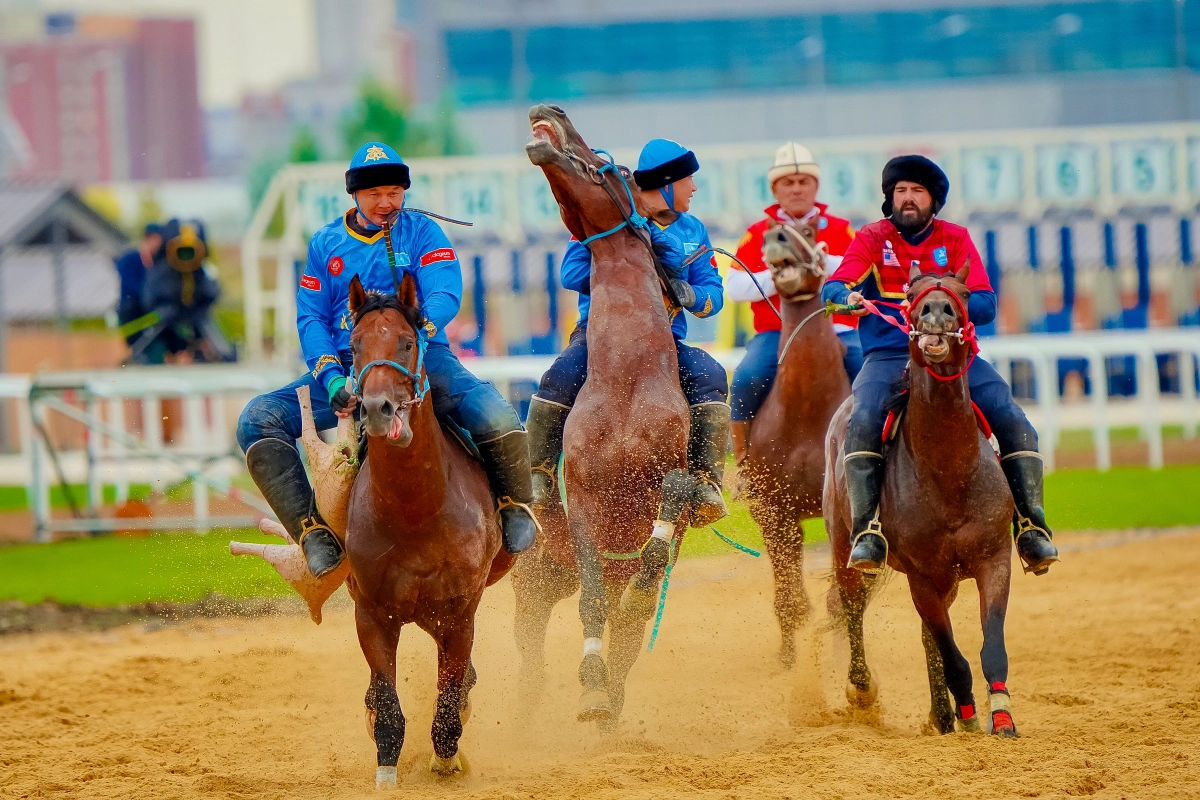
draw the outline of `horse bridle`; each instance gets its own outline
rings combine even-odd
[[[599,168],[575,154],[572,147],[564,143],[563,154],[573,163],[580,167],[590,180],[604,189],[621,215],[623,221],[612,228],[587,237],[580,242],[586,247],[592,242],[612,235],[626,228],[647,248],[663,292],[674,307],[682,307],[669,281],[669,274],[654,250],[649,233],[649,220],[637,212],[633,194],[627,179],[628,168],[615,164],[615,159],[607,151],[600,149],[592,150],[594,154],[608,158],[606,163]],[[607,179],[606,173],[613,173],[624,188],[630,211],[626,211],[617,194]]]
[[[365,365],[353,378],[353,394],[363,400],[363,386],[367,372],[377,366],[390,366],[412,380],[414,396],[408,400],[399,404],[402,408],[407,407],[419,406],[429,391],[429,385],[428,370],[424,368],[424,359],[427,348],[427,344],[422,332],[418,329],[416,336],[418,343],[417,363],[414,370],[410,370],[397,362],[386,359],[380,359],[374,360]]]

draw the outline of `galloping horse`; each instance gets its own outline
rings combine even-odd
[[[995,454],[977,425],[965,373],[975,355],[974,332],[966,317],[966,268],[954,276],[921,275],[914,267],[908,283],[910,355],[906,410],[889,403],[902,416],[893,441],[884,448],[887,465],[879,519],[888,547],[888,566],[907,575],[912,598],[922,622],[932,703],[928,727],[940,733],[953,732],[956,716],[962,730],[981,730],[973,701],[971,668],[955,644],[948,611],[962,578],[973,578],[978,586],[984,641],[980,657],[989,692],[991,730],[999,735],[1016,736],[1006,685],[1008,661],[1004,643],[1004,624],[1011,574],[1013,501]],[[853,401],[846,401],[838,412],[828,433],[824,513],[832,544],[836,580],[851,647],[848,700],[866,708],[875,702],[875,686],[866,661],[863,640],[863,616],[869,588],[862,572],[846,567],[851,547],[851,524],[842,449]],[[947,687],[958,708],[951,710]]]
[[[823,311],[819,295],[825,275],[824,251],[815,243],[816,227],[808,223],[798,228],[780,224],[765,232],[764,259],[769,265],[776,288],[783,301],[778,373],[773,386],[751,428],[749,448],[741,467],[744,493],[752,515],[761,528],[773,568],[775,583],[775,609],[782,635],[780,661],[789,668],[795,661],[795,631],[808,617],[809,605],[803,579],[803,520],[820,516],[825,466],[825,433],[838,407],[850,393],[850,384],[843,365],[844,348]]]
[[[484,589],[505,575],[515,559],[501,548],[501,535],[487,478],[480,464],[439,423],[427,397],[428,383],[423,368],[424,341],[415,281],[406,273],[396,295],[367,294],[356,277],[350,286],[349,307],[354,323],[351,345],[368,453],[352,488],[347,523],[346,550],[352,570],[348,585],[354,601],[357,635],[372,674],[366,700],[369,727],[378,750],[377,786],[395,785],[395,769],[404,739],[405,724],[396,689],[396,653],[402,625],[413,621],[435,640],[438,650],[438,697],[432,731],[434,754],[429,769],[444,776],[463,770],[457,747],[469,710],[468,694],[477,679],[471,660],[475,614]]]
[[[553,606],[582,583],[580,611],[585,637],[580,673],[583,690],[577,718],[598,721],[611,729],[623,708],[625,679],[639,652],[652,608],[629,600],[651,595],[686,525],[683,515],[693,484],[685,469],[690,414],[678,380],[677,357],[661,284],[648,243],[629,221],[636,216],[628,171],[591,152],[561,108],[539,104],[529,111],[534,140],[526,148],[530,160],[545,172],[567,229],[580,241],[601,233],[590,244],[593,255],[590,322],[587,329],[588,375],[567,420],[563,439],[568,519],[557,511],[541,516],[543,535],[536,547],[522,556],[514,576],[517,605],[516,634],[522,654],[522,684],[528,700],[542,682],[546,628]],[[658,519],[672,522],[673,544],[647,537]],[[607,621],[610,632],[607,665],[600,652]],[[606,559],[606,554],[633,554],[626,560]],[[635,555],[647,544],[640,560]]]

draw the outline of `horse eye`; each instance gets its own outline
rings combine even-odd
[[[413,344],[411,340],[407,342],[405,347],[406,351],[411,351],[413,347]]]

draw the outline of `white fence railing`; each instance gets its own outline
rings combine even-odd
[[[84,532],[141,527],[204,529],[250,523],[252,516],[220,517],[209,514],[209,490],[229,495],[265,514],[270,512],[257,496],[239,492],[229,481],[241,468],[241,456],[233,436],[238,414],[252,396],[280,387],[298,376],[299,370],[241,365],[99,371],[0,377],[0,397],[17,403],[18,454],[0,459],[0,483],[25,483],[35,511],[36,539],[48,540],[54,531]],[[1064,429],[1091,429],[1097,470],[1111,468],[1110,427],[1135,424],[1148,447],[1148,464],[1153,470],[1163,466],[1163,425],[1182,425],[1185,437],[1196,436],[1199,407],[1193,357],[1200,357],[1200,329],[1155,329],[1149,330],[995,337],[981,340],[981,356],[1001,365],[1000,373],[1009,380],[1008,361],[1030,361],[1037,386],[1036,398],[1027,409],[1040,437],[1048,471],[1054,469],[1054,450]],[[118,502],[128,498],[131,481],[164,484],[193,481],[192,515],[138,520],[100,518],[104,485],[114,486]],[[536,382],[553,361],[552,357],[471,358],[466,364],[473,373],[492,382],[508,397],[515,382]],[[1083,359],[1091,380],[1092,393],[1084,402],[1064,403],[1058,393],[1058,359]],[[1108,398],[1105,364],[1107,358],[1131,356],[1137,363],[1137,397],[1118,400]],[[50,414],[63,415],[85,427],[85,449],[63,452],[51,448],[42,433]],[[62,482],[87,484],[86,512],[73,519],[53,519],[50,507],[50,486]],[[1180,354],[1179,395],[1161,395],[1156,354]],[[164,443],[162,402],[170,397],[180,400],[182,435],[173,443]],[[129,404],[140,404],[141,435],[133,435],[125,421]],[[731,371],[743,357],[740,349],[713,353]]]

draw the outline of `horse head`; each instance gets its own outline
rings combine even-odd
[[[423,362],[424,337],[415,280],[406,273],[396,294],[366,292],[357,276],[350,282],[348,306],[353,322],[351,338],[355,390],[361,399],[361,414],[367,436],[386,437],[389,444],[406,448],[414,438],[410,419],[411,410],[421,402],[426,393],[428,384]]]
[[[630,207],[630,196],[626,189],[633,181],[632,174],[626,167],[614,165],[588,147],[563,110],[555,105],[540,104],[530,108],[529,115],[533,139],[525,148],[530,161],[543,170],[559,207],[564,224],[577,240],[582,241],[589,236],[613,229],[625,221],[625,214],[637,210]],[[623,178],[627,187],[620,186]]]
[[[967,317],[967,303],[970,293],[965,284],[969,267],[963,267],[958,273],[951,275],[922,274],[915,266],[910,273],[907,297],[908,309],[907,313],[911,328],[910,339],[910,353],[914,362],[929,369],[929,364],[945,364],[957,372],[971,355],[973,341]]]
[[[810,223],[793,225],[782,223],[769,228],[764,234],[763,257],[770,269],[775,287],[784,300],[807,299],[819,292],[826,273],[826,261],[825,244],[816,242],[817,227]]]

